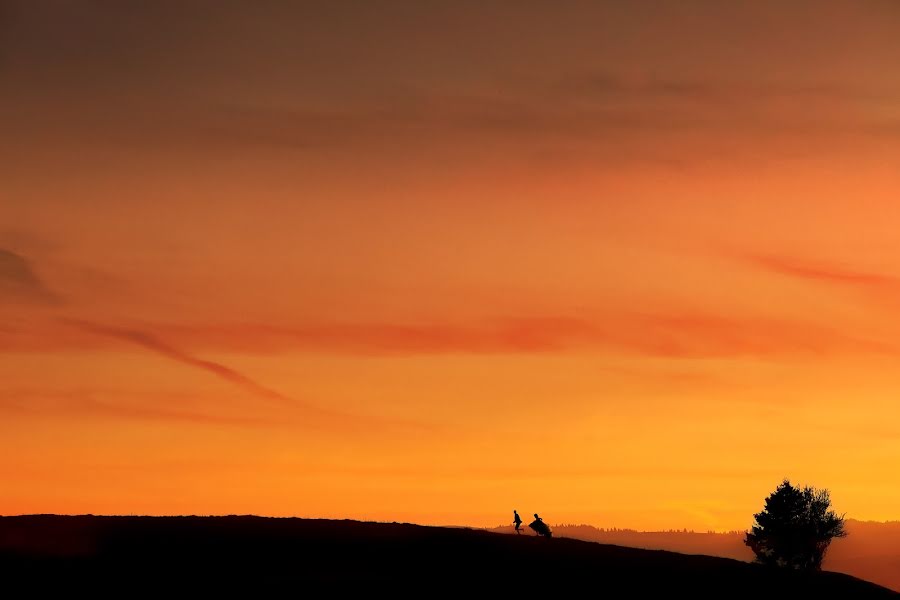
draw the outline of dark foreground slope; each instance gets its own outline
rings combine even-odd
[[[828,549],[824,565],[827,570],[844,573],[867,580],[900,592],[900,521],[888,522],[868,522],[846,518],[845,527],[848,537],[835,539]],[[749,562],[753,560],[753,552],[744,543],[746,531],[735,531],[726,533],[683,531],[676,530],[648,532],[623,529],[601,529],[587,525],[554,525],[554,536],[631,547],[732,558]],[[491,529],[496,532],[516,535],[511,524]]]
[[[739,598],[803,597],[866,598],[896,598],[900,595],[861,580],[835,573],[803,574],[768,569],[734,560],[619,547],[575,540],[503,535],[473,530],[356,522],[248,517],[29,517],[0,517],[0,590],[24,584],[34,593],[42,588],[108,590],[119,594],[157,589],[174,594],[191,590],[250,590],[296,594],[327,586],[331,589],[360,588],[429,595],[453,589],[476,593],[487,588],[519,592],[536,590],[559,591],[570,590],[642,597]]]

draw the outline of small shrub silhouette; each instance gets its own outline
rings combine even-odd
[[[786,478],[766,499],[763,511],[754,515],[755,523],[743,542],[753,550],[759,563],[803,570],[819,570],[832,539],[846,536],[843,517],[836,514],[832,509],[828,489],[817,489],[809,486],[802,488],[792,486]]]

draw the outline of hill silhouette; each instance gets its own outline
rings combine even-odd
[[[878,584],[900,592],[900,522],[876,522],[847,519],[846,526],[848,537],[835,540],[828,551],[824,565],[825,570],[846,573]],[[554,525],[555,536],[630,547],[665,550],[691,554],[702,554],[750,561],[754,559],[753,553],[743,542],[745,531],[721,532],[699,532],[683,530],[653,531],[639,531],[619,528],[605,529],[587,525]],[[502,526],[490,530],[502,533],[515,533],[510,526]]]
[[[52,589],[130,592],[251,589],[255,591],[299,593],[327,586],[329,590],[360,589],[427,595],[451,589],[473,591],[509,589],[513,593],[539,589],[550,591],[578,590],[632,596],[671,596],[699,598],[825,597],[896,598],[900,595],[871,583],[838,573],[802,573],[768,568],[729,559],[614,546],[576,540],[503,535],[472,529],[428,527],[407,524],[252,517],[119,517],[38,515],[0,518],[0,578],[5,588],[23,586],[33,594]]]

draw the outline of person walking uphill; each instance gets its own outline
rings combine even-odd
[[[521,534],[521,526],[523,521],[521,519],[519,515],[515,509],[514,511],[514,524],[515,530],[517,534]]]

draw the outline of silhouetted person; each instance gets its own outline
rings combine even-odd
[[[552,532],[548,526],[542,520],[537,513],[534,514],[535,520],[528,526],[533,530],[539,535],[547,537],[552,537]]]
[[[522,521],[516,510],[514,510],[514,524],[517,534],[521,534],[521,527]]]

